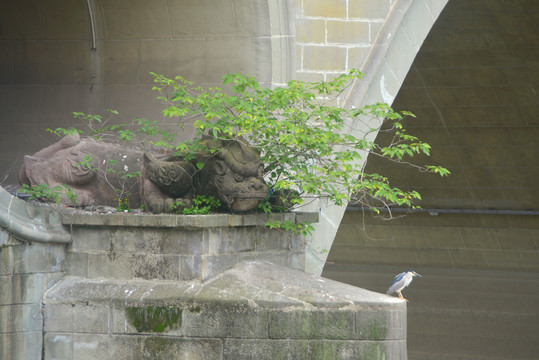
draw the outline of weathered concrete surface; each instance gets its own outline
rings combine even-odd
[[[0,342],[2,359],[94,359],[99,358],[136,359],[249,359],[253,358],[320,359],[355,359],[359,358],[406,359],[406,305],[400,300],[325,279],[304,272],[304,240],[296,234],[265,228],[266,221],[316,222],[318,215],[312,213],[186,216],[131,214],[100,214],[65,208],[54,208],[21,201],[6,193],[2,205],[7,211],[1,234]],[[23,238],[26,234],[33,234],[32,243]],[[18,226],[10,226],[15,218]]]
[[[204,283],[183,283],[164,281],[89,279],[68,276],[45,294],[45,359],[93,359],[101,357],[120,359],[240,359],[262,358],[307,359],[406,359],[406,304],[401,300],[262,261],[242,263]]]
[[[30,243],[16,239],[8,233],[0,229],[0,359],[37,359],[41,352],[42,344],[42,300],[44,292],[63,277],[65,269],[65,256],[64,247],[57,244]]]
[[[317,214],[309,213],[302,213],[231,215],[227,214],[178,216],[174,215],[96,214],[64,211],[63,222],[73,232],[73,240],[67,250],[67,269],[68,275],[93,278],[97,277],[129,279],[133,278],[190,281],[201,281],[217,275],[243,261],[252,260],[266,260],[296,269],[304,269],[305,245],[304,239],[295,233],[269,229],[264,224],[270,220],[301,222],[306,221],[317,222]]]

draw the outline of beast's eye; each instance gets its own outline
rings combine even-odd
[[[234,180],[237,182],[241,182],[245,179],[244,178],[241,174],[235,173],[234,176]]]

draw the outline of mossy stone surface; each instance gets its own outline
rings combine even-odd
[[[138,332],[152,332],[161,333],[167,330],[181,327],[183,309],[173,306],[164,307],[160,306],[141,306],[139,307],[126,307],[126,317],[132,325],[136,328]]]

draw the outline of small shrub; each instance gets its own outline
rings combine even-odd
[[[208,214],[220,208],[221,204],[220,200],[214,198],[213,196],[198,195],[193,198],[191,206],[188,206],[180,201],[173,202],[171,205],[171,211],[172,213],[188,215],[197,215]]]
[[[23,183],[19,191],[30,195],[29,199],[31,200],[36,199],[41,200],[52,201],[58,204],[61,200],[63,194],[73,203],[77,203],[77,194],[74,193],[70,187],[64,184],[51,187],[46,184],[42,184],[31,186]]]

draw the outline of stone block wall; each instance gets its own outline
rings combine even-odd
[[[71,236],[62,228],[59,214],[44,206],[37,206],[15,198],[0,186],[0,359],[37,359],[42,354],[43,302],[44,293],[62,278],[66,271],[66,263],[65,248]]]
[[[67,251],[67,275],[86,278],[151,279],[183,281],[203,281],[231,268],[242,261],[255,260],[266,260],[284,266],[297,269],[304,269],[305,240],[295,233],[269,229],[264,226],[269,218],[264,214],[240,215],[229,215],[225,214],[180,216],[172,215],[92,214],[67,214],[63,218],[63,223],[71,228],[73,239]],[[297,213],[270,215],[274,219],[286,219],[295,222],[316,222],[317,214]]]
[[[71,229],[73,240],[67,250],[67,276],[46,293],[44,301],[44,359],[93,359],[105,356],[123,359],[249,359],[253,358],[322,359],[329,358],[352,359],[363,357],[406,360],[406,304],[396,298],[374,293],[304,273],[305,245],[301,236],[282,231],[266,229],[264,225],[269,219],[316,222],[317,214],[306,213],[231,215],[224,214],[193,216],[115,214],[103,215],[63,211],[63,223]]]
[[[254,356],[264,358],[315,359],[338,358],[342,359],[375,358],[406,360],[406,304],[401,300],[302,272],[305,244],[299,235],[264,228],[268,220],[315,222],[318,214],[306,213],[189,216],[134,214],[100,214],[65,208],[40,206],[18,200],[0,187],[0,342],[2,359],[68,359],[87,360],[99,358],[136,359],[250,359]]]
[[[361,68],[382,25],[390,10],[393,0],[371,1],[339,0],[335,1],[313,0],[297,0],[296,28],[297,32],[297,76],[299,80],[310,81],[317,81],[330,80],[334,77],[353,68]]]
[[[180,133],[180,140],[191,138],[191,131],[181,132],[176,126],[177,119],[164,118],[161,112],[165,107],[155,98],[158,94],[152,90],[154,83],[149,71],[172,77],[181,75],[201,86],[222,86],[222,76],[228,73],[240,73],[254,75],[265,86],[288,81],[293,75],[294,43],[290,4],[285,1],[254,0],[201,1],[172,0],[164,1],[82,1],[39,2],[21,3],[17,1],[6,1],[0,16],[3,30],[0,34],[0,92],[1,125],[5,129],[0,136],[0,166],[4,187],[17,185],[17,171],[25,154],[31,154],[55,141],[54,137],[44,130],[84,125],[73,117],[73,112],[107,115],[106,109],[114,109],[120,113],[109,122],[129,124],[136,118],[156,120]]]
[[[43,310],[42,306],[44,293],[48,289],[63,277],[65,273],[65,245],[33,243],[16,238],[0,228],[0,359],[37,359],[42,349]]]
[[[271,41],[270,9],[266,1],[252,1],[244,5],[237,1],[225,1],[215,4],[210,1],[189,2],[182,0],[164,1],[118,1],[110,2],[82,1],[22,5],[17,2],[8,2],[2,17],[5,29],[0,38],[0,43],[7,52],[1,70],[2,83],[7,84],[122,85],[153,84],[148,72],[152,71],[170,76],[186,74],[189,79],[200,84],[217,84],[227,69],[236,71],[241,70],[257,76],[261,82],[271,82],[271,68],[267,67],[271,60],[271,48],[262,44]]]
[[[224,359],[237,360],[257,358],[266,359],[391,359],[406,360],[406,305],[402,301],[262,261],[254,261],[240,264],[205,283],[128,280],[67,278],[48,292],[45,302],[45,359],[75,359],[80,360],[106,358],[137,360],[148,359]]]

